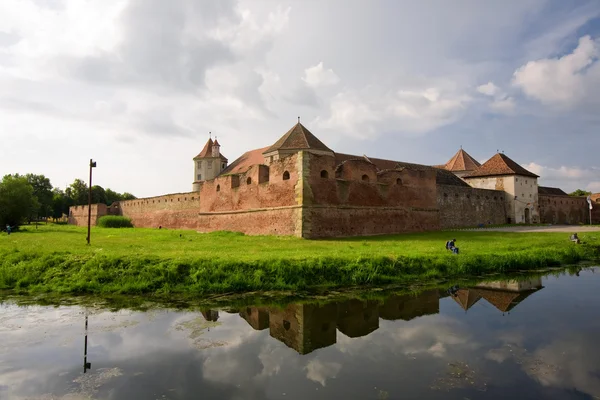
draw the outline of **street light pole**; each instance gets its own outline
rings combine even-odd
[[[87,245],[90,245],[91,223],[91,210],[92,188],[92,168],[96,167],[96,162],[95,162],[91,159],[90,158],[89,171],[89,183],[88,204],[88,226],[87,241]]]

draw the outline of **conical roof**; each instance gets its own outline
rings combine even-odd
[[[445,169],[451,171],[474,171],[482,165],[472,157],[465,151],[461,148],[444,166]]]
[[[459,289],[456,294],[452,296],[453,300],[458,304],[466,311],[472,307],[476,303],[481,299],[481,296],[475,291],[471,289]]]
[[[464,178],[480,177],[503,175],[514,175],[527,176],[537,178],[539,176],[527,170],[511,159],[503,153],[498,153],[473,172],[465,176]]]
[[[212,149],[214,145],[220,146],[218,142],[216,140],[214,141],[210,138],[209,138],[202,150],[198,155],[194,157],[194,160],[200,158],[212,158]],[[223,154],[219,154],[219,158],[222,160],[227,161],[227,159]]]
[[[279,150],[296,150],[309,149],[333,152],[306,128],[299,122],[295,125],[273,145],[267,149],[264,153],[268,153]]]

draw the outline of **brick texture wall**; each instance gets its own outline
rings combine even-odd
[[[600,224],[600,193],[596,193],[596,194],[591,195],[592,203],[593,201],[592,218],[592,222],[595,224]]]
[[[505,193],[501,191],[454,186],[439,185],[437,189],[437,205],[439,209],[440,224],[443,229],[449,228],[472,227],[482,224],[503,224],[507,222],[507,214],[505,208]]]
[[[304,153],[303,227],[303,237],[312,238],[386,234],[439,229],[439,216],[436,204],[436,179],[434,171],[416,171],[411,169],[378,171],[374,165],[362,159],[352,160],[336,165],[333,157]]]
[[[564,196],[546,195],[539,195],[539,206],[541,221],[542,223],[559,224],[584,224],[589,223],[589,211],[588,204],[585,197]]]
[[[74,225],[83,226],[87,226],[88,220],[88,206],[87,205],[83,206],[74,206],[70,207],[68,219],[68,223]],[[91,204],[91,219],[90,221],[92,226],[95,226],[97,222],[97,219],[108,214],[107,206],[103,204]]]

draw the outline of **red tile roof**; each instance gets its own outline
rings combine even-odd
[[[205,145],[202,150],[194,159],[201,158],[212,157],[212,148],[215,144],[220,146],[216,140],[214,142],[209,137],[209,139]],[[220,154],[220,159],[225,161],[229,160],[222,154]]]
[[[511,310],[524,300],[530,295],[535,292],[535,290],[529,291],[518,292],[494,290],[495,289],[480,289],[476,289],[477,293],[500,311],[503,312],[507,312]]]
[[[514,175],[527,176],[537,178],[539,176],[527,170],[505,155],[501,153],[497,153],[480,167],[473,172],[465,176],[464,178],[483,177],[505,175]]]
[[[311,149],[327,151],[332,151],[306,128],[299,122],[284,135],[274,144],[264,152],[267,153],[278,150],[294,150]]]
[[[482,165],[461,148],[443,167],[447,170],[452,171],[473,171]]]
[[[247,171],[252,165],[264,164],[264,158],[263,153],[268,147],[252,150],[245,153],[237,159],[230,164],[226,169],[221,172],[221,174],[228,174],[243,173]]]
[[[459,289],[454,296],[452,296],[453,300],[458,304],[466,311],[472,307],[476,303],[481,299],[481,296],[475,291],[471,289]]]

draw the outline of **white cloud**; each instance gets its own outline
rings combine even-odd
[[[589,36],[584,36],[580,38],[578,46],[571,53],[558,58],[549,58],[531,61],[517,69],[513,76],[513,84],[521,89],[526,95],[543,103],[563,106],[567,107],[576,105],[589,95],[594,94],[600,82],[600,69],[597,61],[600,49],[598,42]]]
[[[323,86],[329,86],[337,84],[340,80],[339,78],[332,69],[325,69],[322,62],[320,62],[316,65],[305,69],[304,73],[304,77],[302,79],[307,85],[311,87],[316,88]]]
[[[387,131],[397,132],[405,135],[422,134],[445,125],[451,124],[459,119],[471,100],[469,96],[461,93],[439,87],[432,87],[420,89],[402,89],[390,91],[371,86],[359,91],[347,91],[337,94],[330,102],[329,116],[324,119],[318,118],[316,122],[320,128],[335,130],[357,138],[371,138]]]
[[[540,185],[547,186],[556,186],[567,192],[573,191],[577,189],[583,189],[588,188],[593,190],[596,186],[594,181],[600,177],[600,168],[592,166],[586,168],[580,167],[573,167],[565,166],[555,167],[543,166],[534,162],[523,164],[524,168],[540,176],[539,181]]]
[[[600,193],[600,181],[593,181],[588,184],[585,189],[594,193]]]
[[[496,86],[493,82],[488,82],[488,83],[478,86],[477,89],[478,92],[488,96],[495,96],[500,90],[500,88]]]
[[[321,384],[324,388],[326,385],[326,381],[329,379],[335,378],[341,369],[342,365],[339,363],[322,361],[318,359],[311,359],[307,364],[305,368],[307,371],[307,377],[308,379]]]

